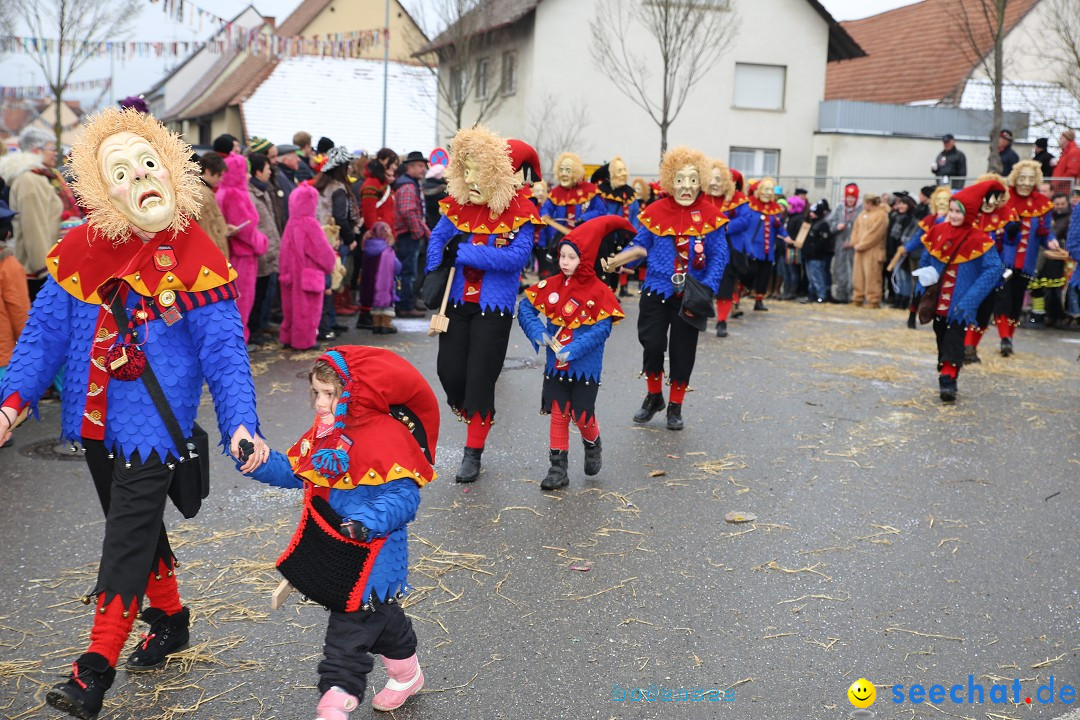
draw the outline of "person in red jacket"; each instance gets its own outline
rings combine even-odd
[[[396,152],[389,148],[382,148],[376,154],[375,158],[368,163],[364,173],[364,179],[359,191],[363,230],[373,228],[376,222],[384,222],[393,227],[395,219],[393,191],[393,184],[400,159]],[[358,314],[356,326],[359,329],[375,329],[370,307],[361,306]],[[359,249],[353,253],[356,266],[353,276],[353,285],[358,278],[363,255]]]
[[[1061,152],[1053,171],[1053,178],[1069,178],[1080,181],[1080,150],[1075,141],[1075,134],[1073,130],[1067,129],[1060,134],[1059,143]],[[1053,188],[1059,191],[1065,191],[1061,188]]]

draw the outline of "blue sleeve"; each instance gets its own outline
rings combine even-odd
[[[16,343],[10,362],[0,383],[0,403],[17,391],[24,402],[28,402],[36,415],[38,401],[64,363],[70,339],[71,327],[71,303],[76,301],[53,280],[50,276],[35,299],[23,330]]]
[[[584,325],[574,330],[572,341],[565,347],[568,352],[567,360],[571,362],[587,356],[603,346],[610,334],[614,322],[609,318],[590,325]]]
[[[463,242],[459,247],[455,265],[459,267],[466,266],[486,271],[501,272],[520,272],[530,258],[535,227],[530,221],[521,226],[509,246],[498,248],[488,245],[475,245]]]
[[[546,324],[540,317],[539,311],[529,302],[528,298],[522,298],[518,306],[517,320],[519,325],[528,339],[533,344],[534,350],[538,352],[542,341],[542,335],[547,332]]]
[[[432,231],[428,242],[425,272],[430,272],[437,268],[441,262],[445,246],[459,231],[448,218],[443,215]]]
[[[1051,213],[1047,212],[1038,218],[1038,229],[1032,227],[1032,232],[1036,234],[1041,247],[1045,247],[1051,240],[1055,239],[1053,232],[1051,218]]]
[[[375,495],[359,502],[340,502],[340,510],[344,519],[358,520],[371,531],[371,537],[384,537],[394,531],[405,526],[414,519],[420,503],[419,487],[412,479],[402,479],[389,482],[382,486],[382,491]],[[345,492],[343,498],[349,498],[351,493]],[[361,494],[357,493],[358,500]]]
[[[541,229],[536,235],[536,244],[541,247],[547,247],[556,232],[551,226],[544,224]],[[554,218],[556,214],[555,209],[555,205],[548,198],[541,206],[538,214],[542,217],[550,217]]]
[[[692,274],[715,293],[718,289],[724,270],[730,260],[725,226],[705,235],[706,266],[699,276],[698,271],[691,270]]]
[[[1075,260],[1080,261],[1080,203],[1073,208],[1070,220],[1070,224],[1066,238],[1066,249],[1071,257]]]
[[[267,461],[254,471],[245,475],[262,483],[282,488],[301,489],[303,485],[303,481],[295,475],[288,459],[285,455],[277,451],[272,451]],[[241,465],[238,461],[236,464],[238,471]]]
[[[734,212],[734,216],[726,226],[728,234],[732,236],[740,236],[750,228],[755,216],[749,209],[747,205],[744,204],[737,207]]]
[[[256,407],[256,397],[248,354],[246,349],[239,310],[232,299],[214,303],[189,311],[186,324],[213,400],[223,447],[227,448],[233,433],[242,425],[254,436],[260,433]]]
[[[974,262],[979,262],[979,270],[976,278],[962,295],[954,298],[955,310],[950,309],[950,314],[962,321],[971,324],[976,322],[976,312],[979,306],[997,284],[1003,272],[1003,265],[999,255],[992,247]]]
[[[629,207],[629,221],[636,231],[640,231],[642,224],[639,218],[640,210],[640,204],[638,200],[634,200]]]
[[[606,203],[598,193],[592,199],[584,211],[581,216],[580,222],[584,222],[591,219],[602,216],[607,214]]]
[[[648,252],[652,250],[655,237],[651,231],[646,226],[642,225],[635,236],[626,247],[627,250],[631,247],[640,247],[644,249]],[[643,259],[638,259],[631,262],[626,263],[626,267],[631,268],[637,267],[641,263]]]
[[[909,241],[904,244],[904,249],[907,254],[912,254],[922,246],[922,239],[924,235],[924,232],[921,227],[918,227]]]

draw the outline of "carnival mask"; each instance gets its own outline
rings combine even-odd
[[[619,188],[627,185],[629,178],[628,168],[624,162],[620,159],[616,158],[610,162],[609,166],[610,182],[612,188]]]
[[[701,189],[699,172],[695,165],[686,165],[676,171],[674,175],[674,198],[679,205],[686,207],[691,205],[696,201]]]
[[[931,199],[932,206],[936,215],[943,216],[947,214],[949,207],[949,202],[951,195],[948,191],[942,192],[935,191]]]
[[[1034,170],[1026,167],[1021,169],[1017,176],[1015,183],[1015,188],[1018,194],[1025,197],[1030,195],[1034,191],[1036,183],[1036,175]]]
[[[757,189],[756,196],[761,202],[768,203],[772,202],[775,198],[775,184],[769,180],[763,180],[759,185]]]
[[[993,192],[986,195],[981,208],[981,212],[988,214],[992,213],[1003,204],[1004,197],[1003,193]]]
[[[157,152],[146,139],[133,133],[124,131],[111,136],[101,143],[98,154],[100,169],[104,176],[112,204],[136,227],[147,232],[159,232],[169,226],[174,220],[175,198],[170,176]]]
[[[706,190],[710,196],[717,197],[723,193],[725,183],[724,172],[719,168],[715,167],[711,169],[709,181]]]
[[[559,164],[557,171],[557,177],[560,187],[569,188],[575,184],[574,179],[574,161],[570,158],[564,158]]]
[[[479,205],[486,205],[490,199],[492,193],[491,188],[482,186],[479,182],[480,172],[476,162],[470,158],[464,159],[464,179],[468,189],[468,200],[470,204]]]

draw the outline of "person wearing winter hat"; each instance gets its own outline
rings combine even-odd
[[[935,225],[922,239],[925,251],[922,256],[919,269],[914,272],[924,293],[931,287],[936,288],[936,299],[930,308],[937,346],[937,363],[940,399],[952,403],[957,397],[957,378],[964,361],[964,340],[967,326],[975,321],[978,307],[997,284],[1002,272],[1002,264],[992,239],[977,227],[977,216],[989,192],[1004,192],[1004,186],[992,179],[971,186],[956,193],[950,201],[946,222]],[[919,321],[928,322],[924,315]]]
[[[140,95],[141,96],[128,96],[118,102],[119,108],[130,108],[145,114],[149,114],[149,109],[144,97]]]
[[[439,335],[437,371],[450,408],[468,427],[462,462],[455,479],[459,483],[473,483],[479,478],[482,456],[495,413],[495,387],[501,372],[509,340],[521,272],[530,257],[536,226],[543,224],[532,203],[521,195],[506,141],[483,126],[460,129],[452,140],[450,162],[447,171],[449,197],[442,202],[444,216],[433,230],[428,244],[426,273],[450,266],[454,270],[447,309],[448,329]]]
[[[711,301],[717,290],[729,257],[725,236],[728,220],[714,202],[704,197],[700,190],[709,174],[709,161],[702,152],[680,145],[665,153],[660,168],[660,182],[666,197],[647,206],[639,216],[642,227],[628,247],[613,258],[603,260],[607,272],[649,257],[639,308],[638,339],[643,348],[642,372],[647,381],[647,395],[633,419],[637,423],[649,422],[658,411],[667,408],[667,429],[675,431],[683,430],[682,405],[695,362],[698,339],[714,312]],[[669,357],[671,390],[668,404],[662,393],[665,355]]]
[[[326,283],[326,277],[332,273],[337,255],[329,244],[317,216],[320,197],[318,192],[310,183],[301,183],[289,197],[290,213],[282,236],[279,263],[279,281],[281,288],[283,317],[278,338],[286,349],[301,350],[312,349],[317,346],[319,325],[323,314]]]
[[[417,656],[417,637],[400,601],[408,592],[408,524],[417,516],[421,489],[436,478],[434,467],[440,422],[438,401],[420,371],[390,350],[360,346],[339,346],[318,357],[307,377],[316,414],[310,426],[286,453],[274,451],[249,477],[273,486],[304,490],[300,524],[276,567],[292,586],[330,611],[317,686],[321,695],[316,711],[321,720],[346,720],[364,698],[374,655],[379,656],[389,678],[386,686],[373,696],[372,708],[384,712],[395,710],[423,688],[425,680]]]
[[[558,489],[568,485],[569,424],[572,419],[579,429],[584,446],[586,476],[594,476],[600,471],[602,463],[600,431],[596,418],[595,404],[599,389],[604,347],[613,326],[625,316],[611,288],[596,276],[595,267],[604,238],[617,231],[633,233],[633,226],[620,215],[606,215],[580,224],[561,239],[557,248],[560,272],[528,288],[518,306],[518,323],[535,348],[547,346],[540,414],[549,414],[549,469],[540,486],[542,490]]]
[[[338,236],[335,243],[341,262],[351,253],[360,253],[360,233],[361,220],[349,172],[353,156],[345,146],[335,146],[329,150],[313,185],[320,197],[317,215],[319,221],[323,226],[334,225],[338,228]],[[338,324],[337,315],[354,315],[360,309],[349,302],[348,292],[344,289],[333,292],[331,280],[328,276],[319,339],[323,341],[332,341],[341,333],[347,332],[347,326]],[[390,323],[393,315],[379,318],[379,328]],[[370,309],[370,304],[361,300],[361,304]],[[365,289],[361,285],[361,294]]]
[[[823,199],[810,206],[808,213],[808,221],[812,223],[810,231],[805,240],[802,250],[809,286],[809,298],[818,303],[824,303],[830,291],[829,278],[829,264],[835,250],[831,231],[828,224],[829,206],[827,200]]]
[[[1051,177],[1052,175],[1055,162],[1055,156],[1048,151],[1048,138],[1043,137],[1036,140],[1032,149],[1032,159],[1040,164],[1044,177]]]
[[[237,228],[228,238],[230,261],[237,273],[236,284],[238,295],[236,301],[244,327],[245,343],[250,339],[249,320],[254,304],[258,272],[258,259],[268,250],[268,238],[258,229],[259,216],[249,191],[249,169],[247,159],[235,152],[225,157],[226,170],[215,190],[215,196],[220,207],[222,215],[227,223]]]
[[[854,259],[854,251],[850,242],[851,232],[858,214],[863,210],[859,202],[859,186],[852,182],[844,187],[843,203],[833,210],[829,218],[830,227],[834,235],[834,252],[831,265],[832,295],[833,301],[839,303],[848,303],[851,298],[852,289],[851,284]]]
[[[547,199],[539,211],[547,226],[539,232],[539,246],[554,258],[554,248],[557,244],[559,237],[580,223],[605,214],[604,201],[599,197],[597,188],[593,183],[585,181],[585,168],[579,156],[570,152],[563,152],[556,160],[553,174],[558,184],[552,188]],[[556,272],[553,264],[547,272]],[[542,272],[541,276],[546,276],[546,272]]]

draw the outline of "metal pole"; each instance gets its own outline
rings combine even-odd
[[[389,42],[390,0],[386,0],[385,5],[384,52],[383,104],[382,125],[382,147],[387,147],[387,118],[388,96]]]

